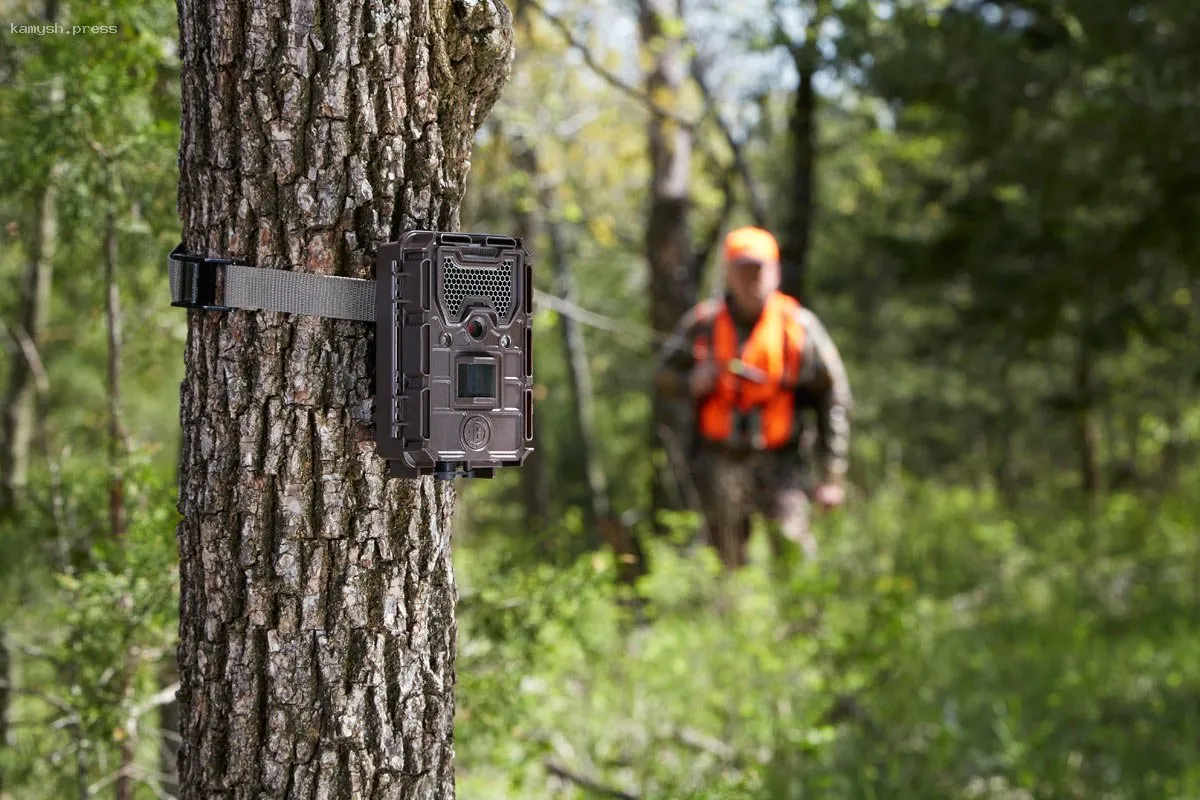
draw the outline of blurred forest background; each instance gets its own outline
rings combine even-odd
[[[478,134],[462,228],[528,235],[537,258],[538,456],[524,468],[461,486],[455,538],[460,604],[456,747],[461,798],[1200,798],[1200,194],[1200,5],[1193,0],[1026,0],[1022,2],[817,0],[516,0],[518,54],[511,83]],[[15,798],[166,797],[174,793],[175,485],[185,312],[169,307],[163,258],[175,243],[179,107],[176,8],[169,0],[0,2],[0,582],[0,796]],[[782,239],[789,287],[822,317],[846,359],[855,396],[850,503],[817,523],[823,562],[772,572],[759,542],[754,566],[724,581],[687,508],[664,513],[653,535],[654,487],[681,470],[653,432],[663,412],[652,399],[652,358],[668,321],[715,287],[714,243],[731,226],[759,221]],[[637,537],[650,568],[634,580],[610,547],[614,530]],[[117,31],[85,35],[11,33],[8,23],[116,25]]]

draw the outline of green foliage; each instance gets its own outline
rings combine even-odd
[[[133,741],[138,797],[148,796],[158,765],[154,724],[162,665],[172,657],[178,612],[173,490],[174,438],[161,433],[177,425],[178,352],[183,339],[179,316],[163,309],[161,257],[177,238],[175,150],[178,142],[178,74],[174,4],[107,0],[97,3],[57,2],[53,21],[44,19],[42,4],[31,4],[14,23],[61,25],[66,33],[5,34],[0,93],[0,206],[5,225],[0,264],[5,351],[16,356],[7,332],[20,323],[19,291],[28,264],[38,253],[40,230],[53,230],[52,295],[47,327],[37,350],[50,391],[37,405],[46,418],[34,436],[29,487],[0,528],[0,611],[10,666],[0,680],[12,681],[9,742],[0,751],[2,787],[14,797],[53,798],[108,791],[123,742]],[[105,235],[111,230],[117,238],[115,277],[122,304],[122,416],[129,443],[151,442],[114,463],[109,452],[103,264]],[[121,470],[127,526],[118,540],[113,538],[109,515],[115,468]],[[72,32],[76,26],[114,26],[111,31]]]
[[[546,552],[575,537],[581,497],[570,407],[558,401],[539,405],[539,445],[554,458],[549,477],[558,523],[533,543],[520,528],[515,479],[467,489],[463,515],[473,534],[458,555],[464,590],[459,751],[461,797],[559,797],[565,793],[547,774],[546,760],[642,797],[1181,797],[1197,791],[1199,633],[1190,620],[1196,584],[1196,475],[1181,472],[1200,452],[1194,391],[1200,365],[1195,238],[1184,218],[1194,213],[1193,170],[1178,159],[1193,147],[1197,63],[1176,50],[1196,12],[1183,1],[1138,10],[1114,3],[900,3],[835,3],[820,66],[827,81],[818,109],[818,210],[810,261],[813,303],[847,359],[855,392],[852,512],[822,523],[824,564],[781,581],[763,562],[725,586],[708,551],[678,551],[696,526],[673,519],[680,537],[648,544],[653,567],[633,598],[613,588],[608,556],[585,555],[566,569],[548,569]],[[644,507],[649,463],[638,453],[648,380],[621,335],[596,330],[587,339],[598,388],[602,459],[619,488],[621,509]],[[580,237],[572,264],[585,305],[626,323],[645,320],[643,279],[627,270],[636,236],[592,236]],[[740,99],[762,111],[745,153],[773,198],[787,197],[791,143],[784,134],[793,98],[774,73]],[[510,171],[501,150],[488,148],[474,176],[475,221],[504,221],[519,193],[496,179]],[[575,178],[589,202],[563,201],[565,217],[613,215],[617,230],[636,229],[600,189],[629,183],[609,175],[603,181]],[[546,125],[572,118],[565,96],[550,107],[519,81],[496,125],[537,116]],[[745,38],[722,39],[722,56],[745,66],[742,50],[775,50],[786,37],[753,21]],[[540,328],[537,375],[553,389],[565,379],[564,355],[548,323]],[[575,149],[608,145],[620,127],[582,128]],[[547,181],[603,167],[569,158],[543,169]],[[1081,496],[1085,454],[1099,473],[1104,499]],[[814,3],[777,3],[795,23]],[[622,194],[625,209],[642,208],[640,187]],[[558,52],[530,34],[533,53]],[[625,164],[617,145],[603,166]]]
[[[105,413],[104,238],[110,212],[118,235],[116,278],[125,307],[123,337],[127,350],[124,377],[128,432],[141,441],[159,441],[163,430],[177,426],[177,397],[184,319],[163,304],[162,256],[178,238],[176,149],[179,141],[178,69],[174,3],[108,0],[99,3],[57,2],[58,22],[68,31],[77,25],[116,25],[116,33],[5,35],[15,72],[13,81],[0,84],[0,202],[8,227],[0,257],[0,277],[5,287],[0,304],[6,323],[16,318],[23,265],[34,256],[40,195],[53,183],[57,230],[51,313],[41,355],[50,377],[50,434],[56,442],[72,440],[77,450],[99,447],[100,415]],[[173,442],[158,453],[163,469],[172,463]],[[29,24],[40,24],[40,9],[30,14]]]
[[[159,664],[174,648],[178,616],[178,576],[175,541],[175,492],[145,453],[134,453],[124,474],[129,526],[119,542],[107,536],[110,472],[104,467],[77,461],[62,473],[60,487],[43,480],[30,488],[32,497],[53,497],[51,504],[30,503],[33,510],[23,516],[21,536],[14,539],[44,543],[47,553],[73,553],[68,562],[55,569],[54,589],[32,597],[6,618],[7,635],[15,655],[16,701],[9,713],[17,729],[12,748],[0,752],[7,780],[24,788],[19,796],[46,799],[73,795],[81,773],[89,784],[104,780],[114,769],[120,740],[152,728],[144,719],[155,712],[159,703],[147,701],[159,692]],[[39,508],[58,508],[58,513],[39,512]],[[143,743],[156,740],[142,732]]]
[[[1200,522],[1193,502],[1200,473],[1191,474],[1185,490],[1151,509],[1121,495],[1087,518],[1054,513],[1005,514],[990,497],[966,491],[890,490],[843,516],[819,524],[826,554],[821,563],[773,580],[762,541],[757,543],[754,567],[723,579],[709,550],[684,555],[669,545],[654,546],[655,571],[640,584],[634,604],[614,591],[608,558],[590,555],[564,570],[508,563],[497,547],[460,551],[462,653],[458,742],[462,797],[557,797],[543,765],[546,760],[643,797],[729,798],[870,797],[1179,797],[1197,791],[1196,738],[1200,731],[1200,628],[1187,610],[1196,602],[1200,563],[1193,544]]]

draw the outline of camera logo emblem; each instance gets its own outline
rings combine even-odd
[[[491,427],[487,419],[478,415],[468,417],[463,426],[463,440],[466,446],[473,450],[481,450],[486,446],[490,437]]]

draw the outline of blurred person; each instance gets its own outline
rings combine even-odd
[[[810,504],[829,510],[843,505],[848,454],[850,388],[840,355],[817,315],[780,290],[779,246],[773,234],[759,228],[745,227],[729,232],[723,243],[724,296],[699,303],[685,315],[659,355],[656,382],[667,396],[687,395],[692,403],[695,436],[692,462],[710,543],[728,568],[745,566],[753,513],[765,515],[777,557],[782,555],[781,537],[800,546],[808,560],[816,559],[818,547],[810,529]],[[814,459],[807,456],[804,413],[807,409],[815,413]]]

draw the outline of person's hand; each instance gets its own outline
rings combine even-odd
[[[715,385],[720,372],[719,366],[711,361],[703,361],[695,364],[689,376],[689,388],[693,397],[703,397],[711,392]]]
[[[822,510],[827,512],[842,505],[845,501],[845,491],[843,486],[838,483],[824,483],[817,486],[814,492],[813,500]]]

